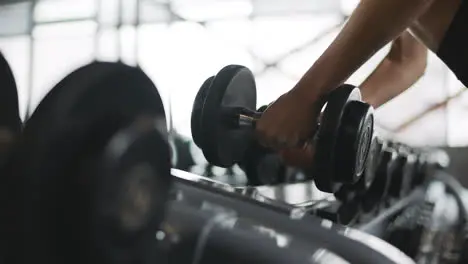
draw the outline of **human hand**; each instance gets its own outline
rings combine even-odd
[[[260,143],[267,147],[277,150],[288,148],[295,148],[302,147],[307,140],[311,138],[317,126],[317,119],[321,109],[322,104],[317,100],[312,100],[298,89],[294,89],[281,96],[272,104],[268,107],[262,115],[256,126],[256,130]]]

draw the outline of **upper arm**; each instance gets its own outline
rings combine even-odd
[[[462,0],[437,0],[432,4],[430,8],[419,17],[411,26],[411,31],[428,47],[433,51],[437,52],[438,48],[451,24],[452,21],[460,7]]]
[[[407,30],[404,32],[392,42],[390,51],[387,58],[393,61],[403,62],[410,61],[427,61],[427,48]]]

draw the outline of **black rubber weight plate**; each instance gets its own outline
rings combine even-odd
[[[252,110],[256,110],[256,89],[254,77],[251,71],[245,67],[238,65],[230,65],[223,68],[214,78],[205,99],[201,120],[201,130],[204,138],[202,150],[207,160],[214,165],[222,167],[229,167],[240,161],[246,150],[251,142],[254,132],[247,129],[232,129],[227,127],[222,119],[222,109],[226,107],[242,107]]]
[[[340,188],[341,184],[335,183],[335,179],[340,177],[336,175],[337,171],[335,167],[337,158],[340,153],[337,144],[337,140],[340,133],[340,128],[345,108],[349,102],[361,100],[361,95],[359,89],[351,85],[342,85],[332,92],[327,99],[327,104],[320,120],[320,125],[317,134],[316,148],[314,160],[314,176],[316,185],[321,191],[333,193],[337,191]]]
[[[170,188],[170,182],[172,178],[170,174],[171,164],[167,134],[158,127],[153,120],[144,118],[137,121],[129,127],[122,130],[114,136],[107,147],[101,160],[97,160],[93,170],[94,178],[98,180],[96,184],[99,190],[96,194],[97,207],[95,213],[96,233],[88,243],[95,245],[99,250],[100,254],[93,258],[98,263],[158,263],[155,254],[158,242],[155,236],[164,217],[165,206]]]
[[[195,98],[192,109],[191,118],[191,128],[192,138],[195,143],[199,148],[203,148],[203,136],[201,128],[201,119],[203,108],[204,103],[211,84],[215,76],[213,76],[205,80],[198,92]]]
[[[389,175],[389,167],[395,157],[393,151],[386,149],[382,150],[382,155],[378,163],[375,173],[375,178],[362,200],[362,207],[363,211],[367,213],[373,210],[378,209],[379,204],[382,204],[387,195],[388,191],[391,181],[391,175]]]
[[[368,154],[371,146],[374,127],[373,109],[369,104],[359,101],[350,101],[346,106],[340,127],[340,131],[335,150],[341,154],[336,156],[335,165],[337,179],[345,183],[354,184],[359,180],[363,173]]]
[[[21,128],[21,120],[19,116],[18,99],[16,83],[11,69],[7,61],[1,52],[0,55],[0,128],[6,128],[14,135],[20,132]]]
[[[81,241],[77,236],[92,236],[93,231],[91,227],[78,233],[73,230],[80,230],[79,226],[89,226],[92,219],[88,211],[96,204],[92,197],[94,181],[85,174],[81,173],[86,164],[95,159],[111,136],[121,127],[128,125],[136,116],[147,115],[164,119],[165,115],[162,102],[154,85],[141,69],[131,67],[118,63],[100,63],[96,62],[81,68],[67,76],[50,91],[39,105],[24,129],[23,138],[16,157],[17,168],[15,177],[24,184],[16,194],[25,207],[23,211],[27,216],[22,215],[18,216],[25,219],[18,228],[26,233],[17,238],[25,247],[23,257],[43,260],[52,263],[75,262],[69,259],[70,254],[76,258],[81,254],[72,250],[83,250],[75,244]]]
[[[382,155],[382,151],[383,143],[377,136],[373,135],[373,137],[370,150],[369,151],[368,157],[364,174],[364,184],[362,185],[363,189],[367,190],[372,184],[374,180],[376,175],[375,174],[377,167],[377,166]]]
[[[0,52],[0,174],[2,181],[0,188],[0,208],[2,208],[3,215],[0,221],[0,228],[2,228],[2,242],[7,243],[1,248],[6,248],[6,245],[10,243],[8,237],[11,231],[9,224],[16,209],[15,206],[8,204],[11,198],[8,192],[15,189],[14,182],[10,172],[12,168],[9,163],[9,159],[13,144],[14,144],[21,131],[21,120],[19,115],[17,89],[13,73],[5,57]]]

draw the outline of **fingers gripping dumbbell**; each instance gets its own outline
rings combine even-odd
[[[256,139],[255,128],[256,122],[262,117],[262,112],[256,111],[256,85],[252,72],[245,67],[237,65],[230,65],[225,67],[219,72],[205,81],[197,95],[193,107],[191,124],[194,141],[201,149],[209,162],[221,167],[228,167],[240,162],[252,145],[259,145]],[[317,132],[309,137],[308,142],[313,145],[315,149],[314,158],[310,162],[312,169],[308,179],[314,179],[319,189],[326,192],[336,192],[343,183],[355,183],[363,173],[370,146],[373,133],[373,110],[371,106],[362,102],[359,89],[351,85],[342,85],[328,95],[326,108],[321,115],[320,121],[310,120],[317,123]]]

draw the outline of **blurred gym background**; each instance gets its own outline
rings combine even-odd
[[[292,87],[331,42],[356,5],[356,0],[135,0],[0,0],[0,47],[13,69],[18,86],[21,116],[25,118],[32,112],[46,93],[62,78],[73,70],[93,60],[114,61],[120,60],[128,64],[141,66],[156,84],[164,100],[171,130],[185,140],[190,140],[190,117],[193,100],[202,82],[227,64],[242,64],[253,70],[257,78],[258,96],[258,105],[269,103]],[[424,77],[412,88],[377,111],[377,123],[380,134],[415,146],[446,146],[458,152],[468,144],[468,94],[463,86],[434,54],[429,54],[429,63]],[[359,85],[377,65],[389,49],[385,47],[349,79],[348,83]]]

